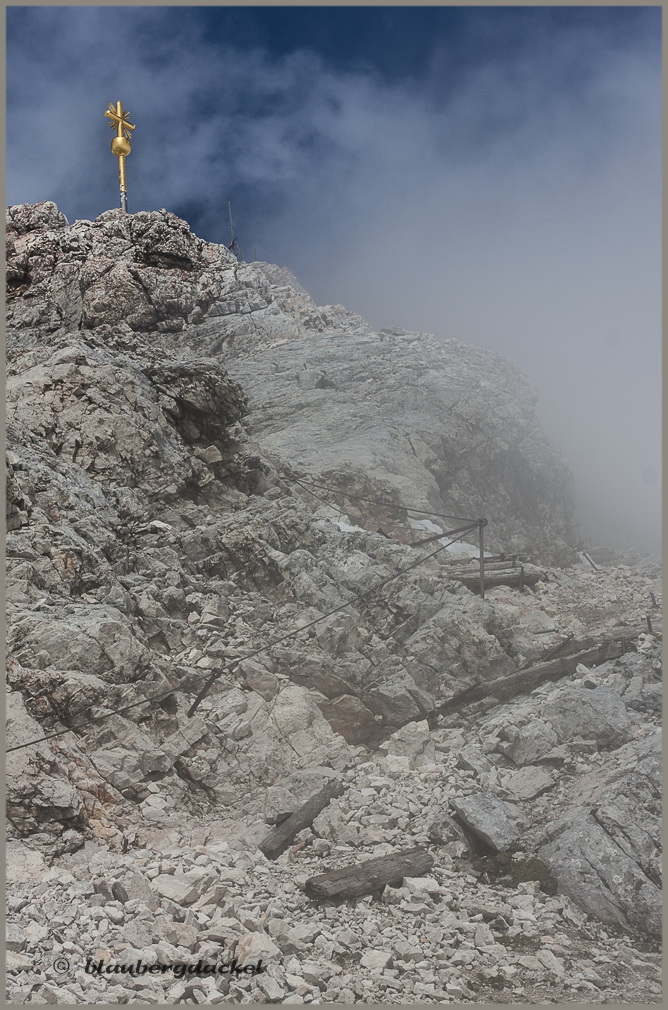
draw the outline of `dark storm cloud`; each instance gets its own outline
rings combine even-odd
[[[516,360],[538,386],[541,418],[575,469],[581,506],[581,531],[596,540],[653,548],[657,541],[658,485],[646,476],[659,470],[659,12],[577,9],[566,17],[519,8],[461,11],[428,39],[416,13],[412,37],[406,10],[382,23],[404,33],[415,61],[377,62],[383,39],[369,32],[368,55],[357,37],[347,61],[323,40],[315,52],[305,30],[292,51],[287,28],[272,50],[258,26],[244,28],[248,44],[235,44],[234,28],[245,14],[221,23],[215,11],[191,8],[15,8],[9,18],[9,202],[54,199],[69,218],[93,217],[116,202],[116,169],[102,112],[110,100],[123,99],[138,125],[128,166],[131,210],[166,207],[185,217],[203,238],[228,242],[227,197],[234,200],[236,226],[246,254],[289,265],[319,302],[342,302],[380,326],[393,324],[453,336],[493,348]]]

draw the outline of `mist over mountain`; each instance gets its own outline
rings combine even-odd
[[[661,10],[647,7],[222,7],[16,7],[8,9],[7,408],[7,958],[9,1000],[19,1003],[541,1004],[661,1002],[661,832],[662,588],[659,555],[659,118]],[[118,207],[118,170],[104,109],[120,99],[136,127],[127,161],[129,213]]]
[[[380,327],[399,326],[487,347],[517,361],[539,391],[538,415],[575,472],[580,536],[592,543],[654,551],[658,543],[659,499],[660,240],[659,236],[660,12],[651,8],[356,10],[245,12],[238,8],[126,9],[122,73],[114,57],[118,18],[116,9],[17,8],[9,11],[9,202],[55,201],[70,219],[95,217],[116,202],[116,170],[102,113],[109,101],[122,96],[138,124],[129,168],[131,210],[169,208],[209,241],[229,243],[228,197],[244,257],[288,266],[320,304],[342,303]],[[68,113],[68,143],[62,144],[61,112]],[[34,40],[49,38],[38,61]]]

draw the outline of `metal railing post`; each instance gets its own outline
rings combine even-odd
[[[480,579],[480,595],[481,599],[485,599],[485,587],[484,564],[484,537],[483,530],[487,523],[487,519],[479,519],[479,557]]]

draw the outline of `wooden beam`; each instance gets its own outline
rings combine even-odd
[[[421,876],[430,871],[434,863],[434,859],[426,849],[417,847],[411,849],[400,851],[366,861],[360,864],[326,872],[308,879],[303,886],[305,893],[313,899],[339,902],[380,891],[387,885],[399,885],[404,877]]]
[[[497,560],[491,560],[485,556],[485,572],[489,571],[505,571],[507,570],[512,571],[514,567],[511,559]]]
[[[506,569],[516,567],[516,561],[522,562],[526,560],[518,556],[504,555],[484,555],[485,571],[489,565]],[[479,555],[475,555],[468,558],[455,558],[441,562],[446,567],[462,568],[479,565]]]
[[[346,789],[339,779],[331,779],[317,793],[312,796],[294,813],[285,821],[269,833],[260,843],[258,847],[267,858],[275,859],[283,853],[289,846],[298,832],[311,825],[313,821],[324,808],[328,805],[332,798],[340,796]]]
[[[521,693],[528,692],[545,682],[558,679],[572,674],[580,663],[589,666],[594,666],[623,655],[623,647],[620,638],[600,646],[571,655],[550,660],[507,676],[472,686],[440,704],[430,716],[445,714],[487,697],[493,697],[501,701],[505,701]]]
[[[503,571],[485,570],[485,588],[491,588],[503,585],[520,588],[528,585],[532,585],[544,578],[544,574],[540,572],[527,572],[524,568],[514,571],[510,569]],[[480,577],[471,573],[467,574],[448,573],[448,579],[460,582],[473,591],[479,593],[480,589]]]
[[[605,634],[594,635],[582,640],[572,640],[564,646],[564,654],[567,655],[602,646],[610,642],[623,640],[631,641],[637,639],[640,634],[647,633],[647,627],[645,623],[631,626],[619,626]],[[662,638],[662,624],[653,625],[653,633],[657,638]]]

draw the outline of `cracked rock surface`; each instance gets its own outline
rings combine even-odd
[[[504,703],[492,697],[437,715],[437,709],[460,693],[538,663],[567,637],[588,642],[643,623],[660,591],[657,569],[648,558],[591,569],[566,543],[571,505],[567,471],[534,425],[532,393],[512,365],[480,349],[423,334],[375,330],[340,306],[317,307],[288,271],[265,264],[241,264],[224,248],[200,241],[174,214],[107,212],[93,222],[68,223],[52,203],[8,209],[9,352],[7,489],[9,650],[7,746],[51,738],[8,753],[8,978],[11,1003],[658,1002],[660,651],[655,634],[635,635],[621,657],[576,671]],[[454,577],[451,550],[411,568],[440,545],[413,543],[448,527],[409,519],[403,510],[307,490],[291,479],[296,475],[380,502],[410,502],[429,511],[488,517],[489,552],[522,552],[538,579],[531,586],[490,588],[483,600]],[[429,874],[342,905],[312,902],[302,888],[310,876],[417,845],[428,849],[434,861]],[[255,976],[93,975],[84,971],[87,958],[128,965],[262,960],[267,970]],[[258,844],[333,778],[345,786],[275,861],[265,858]],[[218,677],[192,715],[189,708],[211,675]],[[59,957],[71,963],[66,975],[53,967]]]

